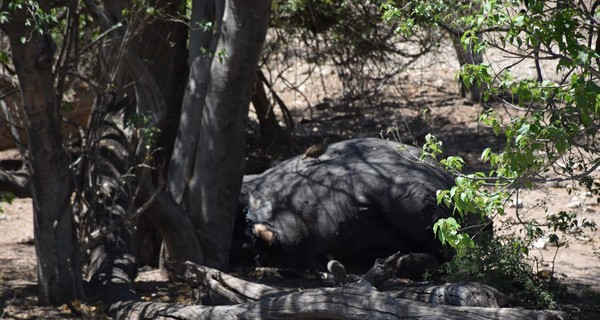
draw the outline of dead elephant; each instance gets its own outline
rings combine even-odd
[[[244,211],[237,221],[238,231],[234,240],[232,262],[237,263],[243,256],[242,242],[258,256],[260,264],[296,268],[324,268],[329,255],[341,261],[348,267],[367,268],[371,266],[375,258],[385,257],[397,251],[430,253],[440,260],[447,258],[447,252],[433,235],[432,226],[437,219],[451,215],[451,209],[437,205],[436,190],[452,188],[454,179],[444,171],[428,163],[418,161],[421,149],[375,138],[342,141],[329,146],[326,153],[317,160],[313,159],[301,160],[300,156],[292,158],[260,174],[246,176],[243,183],[241,201]]]

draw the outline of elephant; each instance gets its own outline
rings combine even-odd
[[[323,269],[329,257],[342,261],[346,267],[358,271],[371,266],[376,258],[385,257],[398,251],[405,253],[417,252],[430,254],[444,262],[452,253],[434,237],[433,225],[438,219],[451,216],[453,211],[444,205],[438,205],[436,195],[437,190],[450,189],[454,184],[454,178],[432,161],[419,161],[421,150],[415,147],[377,138],[358,138],[335,143],[328,146],[326,152],[317,159],[302,159],[300,155],[287,160],[259,174],[244,176],[240,201],[241,210],[237,219],[232,251],[232,264],[254,256],[260,265],[298,268]]]

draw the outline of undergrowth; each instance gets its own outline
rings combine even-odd
[[[507,296],[511,305],[523,307],[529,309],[559,309],[559,301],[566,295],[566,287],[555,278],[545,279],[539,278],[532,266],[532,260],[525,254],[527,250],[521,240],[510,237],[500,239],[494,239],[482,244],[477,244],[463,255],[457,255],[444,266],[443,270],[451,281],[474,281],[494,287]]]

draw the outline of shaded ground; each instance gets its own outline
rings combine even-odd
[[[31,214],[32,210],[30,199],[17,199],[11,204],[1,204],[4,212],[0,214],[0,306],[0,319],[13,319],[60,318],[75,317],[65,306],[59,309],[35,307],[36,259],[32,241],[33,229]],[[566,310],[577,312],[584,319],[600,319],[600,309],[597,305],[600,293],[600,232],[582,234],[569,234],[564,239],[564,247],[557,248],[547,244],[543,247],[533,249],[534,254],[540,261],[540,269],[553,268],[555,276],[564,282],[576,296],[562,302]],[[454,118],[446,119],[444,125],[435,131],[443,138],[445,146],[457,151],[475,168],[479,165],[478,158],[483,146],[490,142],[500,144],[498,139],[490,135],[488,131],[472,125],[472,119],[478,115],[477,107],[466,105],[458,106],[442,106],[432,111],[431,117],[435,119],[443,114],[453,115]],[[567,189],[572,185],[561,185],[549,187],[542,186],[532,191],[521,191],[519,197],[522,204],[518,209],[521,216],[527,219],[544,217],[547,212],[556,212],[562,210],[579,210],[581,217],[593,221],[600,225],[598,213],[600,209],[595,200],[575,186],[570,195]],[[193,294],[180,285],[167,283],[165,278],[156,271],[143,271],[140,276],[138,287],[141,293],[147,295],[147,299],[158,300],[187,300]],[[508,214],[497,219],[496,227],[507,227],[514,231],[520,227],[515,218],[516,205],[507,209]],[[379,112],[388,112],[395,106],[381,106]],[[374,125],[377,129],[386,127],[388,123]],[[311,122],[311,126],[326,122],[325,120]],[[96,307],[91,303],[86,307],[88,312]],[[464,149],[457,148],[464,145]],[[413,132],[420,127],[416,126]]]
[[[443,142],[446,153],[461,155],[472,170],[484,166],[479,160],[481,152],[487,145],[499,150],[504,140],[493,135],[490,129],[479,126],[476,121],[483,108],[459,97],[455,77],[457,62],[451,59],[428,56],[426,62],[418,63],[398,75],[393,86],[387,86],[384,91],[358,99],[348,100],[340,98],[341,86],[330,67],[321,67],[322,80],[311,82],[295,91],[278,88],[280,94],[290,109],[297,123],[295,146],[298,154],[307,145],[326,136],[339,140],[348,138],[376,136],[391,129],[395,130],[397,138],[404,142],[421,144],[426,133],[433,132]],[[39,308],[35,304],[36,263],[32,237],[33,233],[31,199],[17,199],[11,204],[1,204],[4,212],[0,214],[0,319],[24,319],[83,318],[74,315],[66,308]],[[600,310],[597,304],[600,296],[600,232],[571,233],[562,239],[564,245],[558,249],[541,241],[539,247],[532,250],[543,268],[553,269],[555,276],[566,284],[574,296],[563,302],[563,307],[584,319],[600,319]],[[566,210],[578,210],[582,217],[600,224],[599,207],[592,198],[576,186],[562,184],[550,186],[537,186],[535,190],[519,192],[522,205],[508,208],[506,216],[497,218],[496,227],[517,231],[516,215],[517,209],[523,219],[543,218],[546,214]],[[138,288],[147,299],[191,301],[192,293],[180,285],[167,283],[162,275],[155,270],[141,271]],[[102,318],[93,302],[87,302],[85,310],[95,318]],[[444,57],[453,57],[452,49],[442,49],[440,55]],[[303,65],[292,71],[302,75]],[[1,157],[15,157],[14,153],[5,153]]]

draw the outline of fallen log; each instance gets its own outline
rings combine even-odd
[[[379,292],[369,282],[370,278],[366,276],[361,279],[363,285],[355,284],[341,287],[329,288],[282,290],[266,285],[254,283],[237,278],[217,270],[187,262],[168,265],[174,274],[179,274],[190,286],[205,286],[211,289],[214,295],[226,293],[224,299],[239,304],[214,306],[183,305],[143,302],[126,302],[115,305],[113,312],[117,315],[117,319],[280,319],[368,319],[508,319],[565,319],[565,313],[557,311],[528,310],[513,308],[488,308],[468,306],[452,306],[448,303],[436,304],[410,300],[399,296],[411,297],[406,292],[397,291]],[[394,258],[399,256],[394,256],[383,260],[371,270],[381,270],[381,264],[393,265]],[[463,304],[475,302],[479,305],[483,305],[478,300],[462,297]],[[466,287],[476,291],[477,285],[468,285]],[[469,292],[461,288],[458,292]],[[430,288],[423,291],[436,291]]]
[[[113,305],[113,311],[117,319],[224,319],[362,319],[425,319],[432,320],[439,319],[462,320],[466,319],[481,320],[500,319],[504,320],[519,319],[536,319],[540,320],[565,319],[564,313],[557,311],[545,311],[504,308],[461,307],[442,305],[436,305],[404,299],[397,299],[386,293],[354,287],[338,287],[314,289],[290,293],[285,295],[262,299],[258,301],[236,305],[220,306],[178,305],[174,304],[143,302],[125,302]]]
[[[171,274],[175,275],[175,279],[184,282],[192,288],[202,288],[205,295],[201,298],[203,304],[214,305],[221,304],[236,304],[257,301],[266,296],[271,296],[284,294],[288,292],[266,285],[252,282],[237,278],[215,269],[198,265],[188,261],[183,263],[166,263],[167,268]]]
[[[20,198],[24,198],[31,197],[31,193],[29,177],[28,173],[22,172],[17,172],[0,170],[0,192],[7,192],[11,193],[15,196]]]
[[[491,287],[476,283],[468,282],[435,284],[402,285],[386,283],[387,279],[380,275],[375,277],[379,282],[373,281],[373,275],[381,271],[383,265],[391,265],[399,257],[395,255],[384,260],[377,262],[373,268],[356,283],[347,286],[369,290],[377,289],[388,294],[393,297],[406,299],[433,304],[457,306],[499,308],[507,305],[508,300],[503,294]],[[237,278],[221,271],[189,262],[168,264],[169,271],[177,276],[177,280],[184,282],[193,288],[198,288],[203,292],[199,300],[204,305],[219,305],[243,303],[257,301],[266,297],[278,296],[298,291],[297,289],[288,289],[284,290],[262,284],[252,282]],[[389,271],[384,272],[389,275]]]
[[[508,298],[494,288],[477,283],[467,282],[461,282],[459,283],[431,284],[402,287],[387,288],[386,292],[396,298],[402,298],[434,304],[460,306],[480,307],[497,308],[506,306],[508,303]]]

